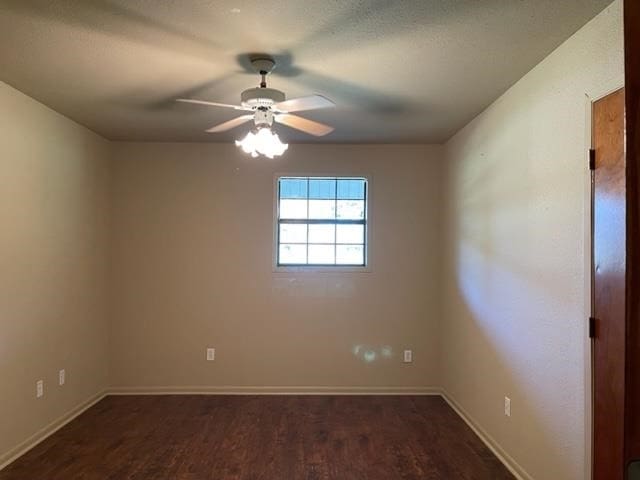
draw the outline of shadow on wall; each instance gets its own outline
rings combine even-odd
[[[492,138],[491,158],[485,157],[483,140],[471,141],[476,153],[464,152],[465,162],[455,170],[453,218],[457,219],[451,230],[451,278],[447,279],[450,298],[450,309],[446,325],[449,364],[446,378],[453,379],[454,386],[447,388],[461,404],[524,468],[545,478],[576,478],[583,463],[577,455],[584,455],[584,392],[581,363],[583,356],[580,324],[576,315],[576,297],[571,295],[583,287],[575,277],[575,270],[563,268],[562,246],[569,244],[564,229],[571,220],[571,205],[566,206],[561,179],[552,171],[539,169],[510,130],[527,128],[528,119],[520,118],[519,122],[507,121],[499,139]],[[512,418],[503,415],[503,396],[509,396],[513,403]],[[533,463],[531,451],[544,452],[545,461],[537,466]],[[574,248],[570,263],[581,262],[580,248]]]

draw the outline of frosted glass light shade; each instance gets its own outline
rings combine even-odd
[[[259,128],[256,132],[251,131],[241,140],[235,142],[237,146],[241,148],[244,152],[250,154],[253,158],[262,155],[271,158],[282,155],[288,148],[288,144],[282,143],[277,134],[267,127]]]

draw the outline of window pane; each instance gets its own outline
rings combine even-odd
[[[335,199],[335,191],[336,183],[335,179],[309,179],[309,199]]]
[[[359,199],[363,200],[365,197],[365,179],[351,179],[347,180],[337,179],[337,199]]]
[[[335,264],[334,249],[335,249],[334,245],[308,245],[309,251],[308,264]]]
[[[307,262],[306,255],[307,245],[301,245],[281,244],[279,250],[279,264],[304,264]]]
[[[365,204],[364,200],[337,200],[337,219],[356,219],[360,220],[365,218],[364,211],[365,213]]]
[[[335,243],[335,225],[313,225],[309,225],[309,243],[328,243],[332,244]]]
[[[280,230],[279,239],[280,243],[307,243],[307,224],[280,224]]]
[[[364,249],[363,245],[336,245],[336,264],[349,265],[364,265]]]
[[[280,199],[307,199],[307,178],[284,178],[280,180]]]
[[[351,177],[280,177],[278,181],[278,224],[278,242],[277,249],[279,265],[344,265],[364,266],[365,262],[367,229],[365,224],[367,213],[367,182],[365,178]],[[354,223],[337,224],[336,220],[350,220]]]
[[[280,202],[280,208],[279,215],[281,219],[307,219],[307,200],[291,199],[282,199]]]
[[[335,200],[309,200],[309,219],[335,219]]]
[[[338,225],[336,235],[336,243],[364,244],[364,225],[355,224],[357,225]]]

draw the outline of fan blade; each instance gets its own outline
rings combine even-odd
[[[275,121],[293,128],[315,136],[322,136],[326,135],[334,130],[334,128],[327,125],[306,119],[296,115],[286,114],[278,114],[274,116]]]
[[[200,100],[192,99],[176,99],[177,102],[197,104],[211,106],[221,107],[228,108],[232,108],[238,110],[252,110],[251,108],[247,108],[239,105],[234,105],[218,103]]]
[[[236,127],[253,119],[255,117],[252,115],[244,115],[215,126],[205,131],[207,132],[212,133],[217,133],[226,131]]]
[[[273,106],[273,110],[286,113],[326,108],[335,106],[335,103],[322,95],[315,94],[308,96],[295,98],[278,103]]]

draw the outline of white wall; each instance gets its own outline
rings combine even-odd
[[[106,270],[108,178],[108,142],[0,81],[0,319],[0,465],[15,452],[15,448],[44,427],[103,390],[107,380]],[[36,400],[36,382],[39,378],[45,381],[45,396]],[[58,369],[66,369],[67,379],[65,387],[57,387]]]
[[[448,173],[447,256],[443,333],[444,387],[457,404],[521,467],[523,475],[542,480],[583,480],[587,478],[588,418],[584,400],[588,396],[586,336],[588,268],[585,234],[588,224],[586,151],[589,144],[587,99],[623,85],[622,2],[617,1],[568,40],[446,144]],[[512,398],[512,418],[503,416],[503,396]]]
[[[418,389],[440,386],[439,342],[440,296],[442,147],[400,146],[292,145],[286,155],[278,159],[250,158],[232,145],[196,144],[117,143],[113,150],[113,315],[111,327],[111,386],[124,389],[220,389],[256,387],[272,390],[276,387]],[[365,273],[273,273],[272,265],[274,242],[274,177],[276,173],[370,175],[370,271]],[[414,349],[414,363],[403,365],[401,352],[406,348]],[[216,362],[205,362],[205,347],[216,347]],[[365,362],[364,351],[375,352],[376,361]],[[381,354],[384,347],[391,348],[391,356]]]

